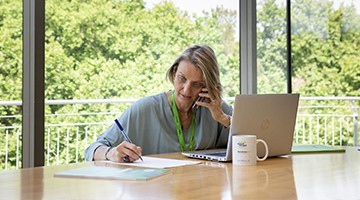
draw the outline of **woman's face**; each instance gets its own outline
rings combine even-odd
[[[187,61],[180,61],[179,65],[175,74],[174,80],[175,94],[175,100],[179,109],[188,111],[195,100],[196,101],[198,95],[205,86],[205,84],[203,81],[203,77],[202,72],[199,68]]]

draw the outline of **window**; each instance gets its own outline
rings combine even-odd
[[[45,60],[45,99],[49,101],[61,101],[61,103],[46,105],[45,116],[45,155],[46,165],[83,161],[83,153],[86,147],[118,116],[130,105],[130,100],[166,91],[172,88],[171,84],[166,80],[165,73],[177,56],[191,44],[206,44],[212,47],[217,55],[221,71],[221,78],[224,88],[224,97],[231,97],[239,92],[239,78],[238,1],[198,1],[199,5],[206,5],[206,7],[196,6],[190,1],[112,1],[102,0],[80,1],[67,1],[47,0],[46,7]],[[97,104],[85,103],[79,104],[69,103],[64,100],[97,100]],[[108,103],[101,100],[121,99],[128,100],[126,104]]]
[[[21,167],[21,134],[22,113],[21,109],[22,87],[22,11],[22,0],[2,0],[0,3],[0,81],[0,170],[5,169],[12,169]]]

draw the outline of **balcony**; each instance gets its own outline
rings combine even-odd
[[[95,140],[97,136],[103,132],[112,122],[114,118],[118,117],[132,103],[137,99],[120,99],[116,100],[109,99],[105,100],[53,100],[45,101],[46,109],[46,113],[50,113],[54,110],[56,110],[55,114],[45,114],[45,164],[46,166],[81,162],[84,161],[83,153],[86,147]],[[358,138],[359,127],[358,122],[358,112],[360,105],[360,97],[301,97],[300,99],[296,125],[294,135],[294,143],[309,144],[321,144],[339,146],[358,146],[359,139]],[[21,136],[22,132],[21,125],[21,101],[1,101],[0,106],[5,107],[12,110],[15,109],[19,110],[19,115],[6,115],[0,116],[0,170],[17,169],[21,167]],[[234,98],[226,98],[226,100],[232,105]]]

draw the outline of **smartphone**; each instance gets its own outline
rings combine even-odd
[[[206,100],[206,98],[204,97],[200,97],[200,95],[194,103],[193,102],[192,109],[195,110],[200,106],[195,103],[197,101],[202,101],[202,102]],[[206,92],[201,92],[204,93],[208,93]]]

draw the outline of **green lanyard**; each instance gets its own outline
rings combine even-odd
[[[174,121],[175,123],[179,141],[180,143],[180,149],[182,152],[187,150],[186,149],[184,136],[183,134],[181,125],[177,108],[174,97],[174,90],[171,94],[170,99],[171,99],[172,109],[174,117]],[[193,112],[191,128],[190,143],[188,147],[189,152],[194,150],[194,143],[195,129],[196,125],[195,112]]]

